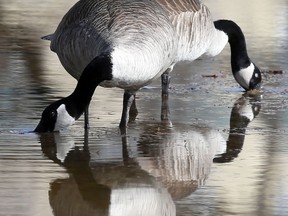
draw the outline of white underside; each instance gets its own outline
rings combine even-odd
[[[236,80],[243,88],[248,89],[249,89],[249,85],[250,81],[252,78],[255,68],[254,64],[252,63],[246,68],[244,68],[240,70],[240,71],[235,74],[235,78]]]
[[[131,47],[127,46],[127,47],[121,46],[123,47],[116,47],[111,54],[112,58],[112,64],[113,66],[112,71],[113,79],[110,81],[103,81],[100,85],[104,87],[117,87],[125,89],[133,90],[133,89],[137,90],[151,82],[152,80],[158,78],[166,70],[172,65],[173,54],[170,53],[174,50],[167,51],[162,50],[164,49],[154,49],[154,47],[136,50],[139,48]]]
[[[66,107],[63,103],[62,106],[61,104],[57,110],[57,118],[55,126],[54,131],[58,131],[66,128],[74,124],[75,123],[75,119],[69,115],[69,114],[66,109]]]

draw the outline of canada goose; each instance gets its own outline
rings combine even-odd
[[[231,21],[221,20],[214,23],[207,7],[197,0],[175,0],[171,1],[159,0],[137,0],[133,1],[127,0],[80,0],[69,10],[60,23],[54,34],[50,35],[44,38],[51,40],[51,50],[56,52],[63,66],[78,82],[76,89],[71,95],[48,106],[43,112],[41,120],[34,132],[56,131],[73,124],[86,109],[85,125],[87,126],[88,118],[88,107],[95,88],[99,85],[106,87],[118,87],[124,89],[123,106],[120,128],[126,128],[129,110],[135,96],[136,91],[162,75],[162,95],[168,94],[169,78],[169,73],[173,70],[173,66],[179,61],[188,60],[192,61],[204,54],[213,55],[219,54],[229,40],[231,48],[231,63],[234,76],[237,82],[246,90],[256,88],[261,81],[261,75],[259,70],[250,60],[247,54],[244,35],[239,27]]]

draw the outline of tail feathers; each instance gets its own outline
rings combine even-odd
[[[52,41],[52,40],[54,36],[54,34],[51,34],[41,37],[41,39],[46,40]]]

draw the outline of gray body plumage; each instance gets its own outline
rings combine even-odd
[[[173,24],[175,32],[175,36],[177,37],[177,53],[175,57],[175,62],[177,62],[185,60],[192,61],[196,59],[208,51],[209,53],[209,47],[213,44],[215,39],[220,39],[215,37],[217,32],[214,26],[213,20],[211,15],[209,9],[198,0],[156,0],[166,11],[172,24]],[[220,44],[219,51],[213,55],[218,54],[224,47],[228,40],[225,42]]]
[[[137,90],[159,76],[168,69],[173,67],[178,61],[187,60],[193,61],[208,50],[216,32],[209,10],[197,0],[139,0],[135,1],[129,0],[79,0],[67,13],[63,18],[54,34],[49,37],[51,40],[51,50],[56,52],[63,66],[74,78],[78,79],[86,65],[94,58],[103,53],[112,53],[113,73],[113,80],[101,83],[102,86],[111,87],[118,87],[130,90]]]
[[[118,87],[126,89],[138,89],[163,73],[173,62],[175,54],[175,48],[174,29],[166,13],[163,9],[157,2],[148,0],[144,1],[118,0],[81,0],[74,5],[63,18],[51,39],[51,50],[56,52],[64,68],[75,78],[79,79],[82,71],[91,60],[97,56],[104,53],[111,53],[113,68],[113,81],[105,81],[102,85],[110,87]]]

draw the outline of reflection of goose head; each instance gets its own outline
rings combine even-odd
[[[246,129],[249,123],[260,113],[261,105],[260,101],[262,96],[258,95],[251,96],[244,94],[244,96],[240,98],[235,102],[231,112],[230,123],[230,131],[229,136],[227,141],[227,145],[226,152],[222,154],[217,156],[214,160],[214,162],[222,163],[231,161],[238,156],[242,149],[244,142]]]
[[[54,215],[120,215],[148,215],[176,215],[175,205],[168,191],[152,176],[138,166],[132,159],[125,163],[121,162],[112,162],[106,161],[91,163],[91,156],[87,144],[84,144],[84,148],[80,150],[79,146],[71,145],[73,142],[73,137],[58,133],[48,133],[46,134],[41,134],[41,146],[44,154],[59,165],[64,166],[69,174],[69,178],[57,179],[51,183],[51,189],[49,193],[50,204],[53,209]]]

